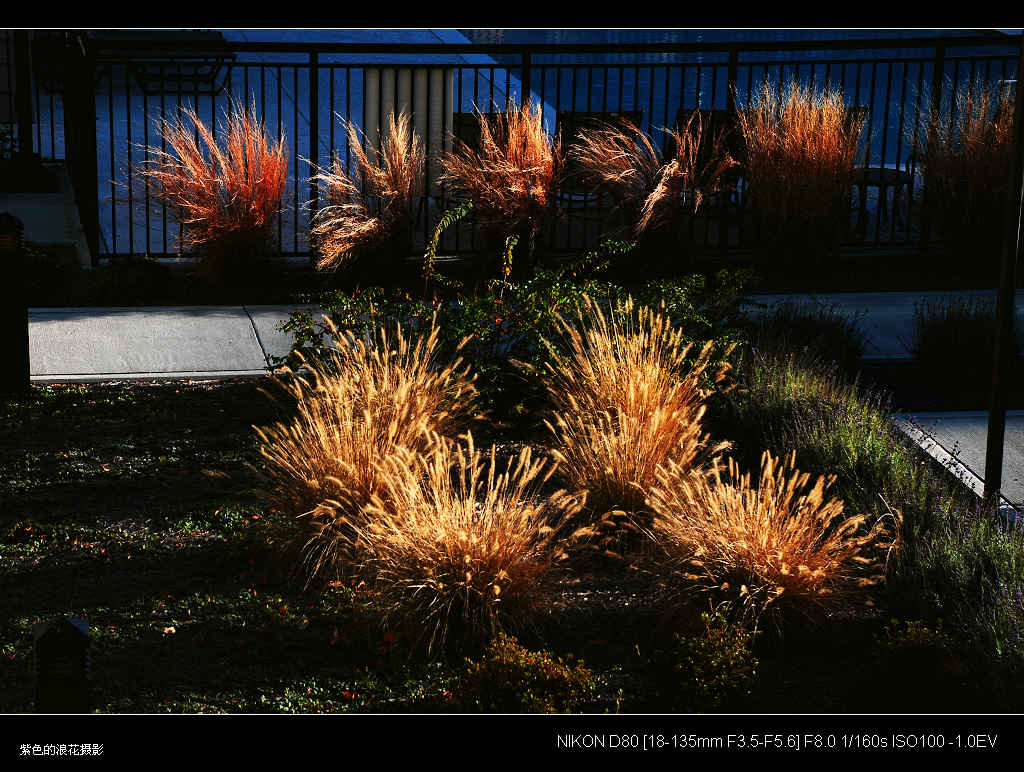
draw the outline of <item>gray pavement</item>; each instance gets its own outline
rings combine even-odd
[[[852,318],[857,318],[866,337],[865,360],[905,360],[911,358],[910,347],[913,335],[914,304],[939,302],[951,295],[967,300],[995,300],[997,293],[993,290],[946,292],[898,292],[760,295],[752,296],[753,301],[771,306],[788,301],[800,304],[834,306],[836,311]],[[1018,320],[1024,319],[1024,291],[1018,290],[1016,307]]]
[[[292,306],[204,306],[193,307],[30,309],[30,367],[32,382],[79,382],[127,379],[208,378],[265,375],[271,356],[281,356],[290,351],[291,337],[275,328],[288,319]]]
[[[896,424],[928,454],[944,465],[980,498],[984,491],[984,476],[988,418],[987,412],[938,412],[896,415]],[[1006,418],[1001,489],[1002,509],[1024,510],[1024,411],[1008,411]]]

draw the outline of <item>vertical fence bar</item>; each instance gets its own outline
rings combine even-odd
[[[902,62],[902,71],[899,110],[899,120],[897,132],[896,165],[897,180],[900,172],[900,165],[903,153],[903,136],[905,132],[904,110],[905,106],[908,75],[908,62]],[[895,242],[896,210],[898,203],[896,196],[898,189],[894,189],[893,214],[891,218],[889,241]],[[909,203],[910,191],[913,185],[913,178],[908,184],[907,195],[908,199],[907,212],[907,218],[904,223],[905,237],[909,231],[910,208]]]
[[[90,252],[91,264],[94,268],[98,263],[100,251],[99,188],[97,150],[97,127],[95,81],[95,64],[82,33],[68,33],[66,55],[65,132],[65,143],[71,158],[71,174],[81,221]]]
[[[15,105],[18,139],[18,156],[24,159],[30,158],[33,153],[33,127],[31,81],[31,54],[27,30],[14,30]]]
[[[310,52],[309,57],[309,114],[310,160],[312,164],[309,180],[310,209],[309,214],[310,230],[318,209],[318,184],[315,169],[319,164],[319,60],[317,52]],[[313,248],[309,244],[309,255],[310,267],[314,264]]]
[[[945,65],[945,57],[946,49],[944,45],[937,45],[933,62],[930,111],[928,133],[928,147],[933,148],[937,139],[937,125],[941,103]],[[931,227],[931,219],[929,211],[929,191],[926,176],[922,199],[922,208],[920,246],[921,254],[927,254]]]
[[[160,95],[161,127],[166,120],[166,105],[165,94],[166,90],[165,73],[165,65],[161,63],[159,67],[160,83]],[[162,238],[162,252],[166,255],[168,251],[167,234],[167,210],[166,201],[161,198]],[[166,138],[162,129],[160,133],[161,145],[161,150],[166,152]]]
[[[134,254],[134,195],[132,165],[131,96],[131,80],[126,67],[125,78],[125,113],[126,135],[126,147],[128,158],[126,166],[127,186],[128,230],[128,254]]]
[[[726,117],[725,128],[727,139],[731,132],[736,131],[736,119],[737,115],[736,104],[736,94],[738,74],[738,49],[730,48],[728,54],[726,93]],[[730,192],[726,190],[719,193],[721,211],[720,222],[720,253],[724,256],[728,250],[728,237]],[[743,222],[741,210],[738,214],[737,236],[742,229]],[[739,194],[737,190],[737,204],[739,204]]]
[[[888,128],[890,107],[893,61],[886,62],[887,71],[883,121],[880,168],[880,181],[885,182],[886,166],[886,155],[888,136]],[[887,207],[887,189],[883,184],[879,189],[879,200],[877,208],[876,217],[875,242],[879,243],[881,236],[881,218],[883,207]],[[896,190],[894,186],[893,191],[893,208],[895,209]],[[898,173],[898,161],[896,170]],[[894,219],[895,210],[892,215]]]
[[[111,240],[110,249],[113,254],[117,254],[117,221],[116,198],[116,147],[114,131],[114,66],[112,63],[108,68],[108,122],[110,146],[110,182],[111,204]]]

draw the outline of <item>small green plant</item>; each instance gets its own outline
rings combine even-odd
[[[747,696],[756,680],[759,663],[751,650],[755,635],[741,625],[731,623],[716,610],[702,613],[700,629],[693,634],[675,634],[673,647],[667,651],[656,651],[651,661],[658,683],[662,685],[659,696],[669,710],[676,712],[703,712],[731,706]]]
[[[490,643],[479,663],[466,659],[466,670],[458,682],[457,697],[465,708],[485,712],[512,713],[558,713],[575,712],[584,708],[596,698],[597,684],[594,674],[581,662],[573,664],[543,651],[533,652],[520,645],[515,638],[500,635]]]
[[[942,629],[942,619],[938,620],[934,627],[928,627],[923,620],[909,621],[902,621],[894,619],[884,629],[883,634],[878,637],[879,648],[883,654],[903,660],[916,658],[925,650],[931,651],[948,652],[952,650],[955,644],[953,638]]]

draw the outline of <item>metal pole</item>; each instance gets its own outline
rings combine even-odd
[[[525,51],[522,55],[522,82],[521,105],[524,107],[530,103],[531,99],[531,54]]]
[[[1018,65],[1014,113],[1013,158],[1010,169],[1004,216],[1001,266],[996,313],[997,319],[986,452],[984,494],[985,506],[997,511],[1001,480],[1004,443],[1007,381],[1011,371],[1013,353],[1011,343],[1015,313],[1015,272],[1020,246],[1022,187],[1022,134],[1024,90],[1019,80],[1024,72],[1024,45],[1022,45]]]
[[[18,157],[24,161],[31,158],[34,148],[32,136],[33,128],[31,81],[31,58],[28,30],[15,30],[14,35],[14,64],[16,84],[15,104],[18,133]]]
[[[0,268],[3,272],[3,287],[0,291],[0,340],[4,347],[6,361],[0,372],[0,393],[15,394],[26,392],[30,386],[30,357],[27,303],[24,284],[25,279],[24,227],[20,219],[4,211],[0,216]]]

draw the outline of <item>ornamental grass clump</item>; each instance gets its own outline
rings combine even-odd
[[[294,418],[257,431],[264,461],[265,491],[273,508],[300,522],[298,543],[304,554],[303,565],[309,579],[345,571],[359,550],[358,535],[371,499],[386,489],[377,465],[402,449],[417,454],[433,446],[435,433],[450,437],[469,419],[475,391],[472,378],[459,359],[441,361],[438,355],[439,330],[436,324],[414,338],[382,326],[362,339],[329,325],[335,346],[328,355],[306,363],[308,374],[298,375],[286,368],[277,380],[294,403]]]
[[[713,342],[707,343],[691,362],[691,346],[665,315],[646,307],[636,307],[630,297],[605,311],[599,303],[585,296],[575,319],[568,321],[559,316],[555,327],[563,338],[563,349],[555,351],[552,362],[547,365],[549,394],[554,407],[553,422],[545,422],[557,441],[554,454],[561,464],[561,473],[574,487],[588,491],[590,508],[598,515],[617,506],[635,512],[643,509],[644,500],[659,466],[672,460],[684,468],[697,468],[707,457],[728,447],[728,442],[712,446],[700,427],[709,386],[714,386],[726,378],[726,365],[712,371]]]
[[[665,157],[656,149],[648,136],[631,122],[624,119],[618,123],[581,131],[569,152],[574,165],[579,169],[582,180],[599,192],[609,195],[630,226],[633,235],[639,238],[660,228],[675,228],[686,213],[697,214],[707,197],[727,188],[726,174],[738,164],[725,147],[723,132],[709,138],[705,135],[703,117],[695,111],[683,127],[664,131],[668,135],[673,152]]]
[[[899,530],[898,516],[877,519],[872,525],[864,515],[846,516],[842,500],[825,497],[836,477],[820,476],[811,485],[811,476],[795,468],[795,453],[782,460],[766,451],[762,456],[759,486],[751,489],[749,473],[742,475],[731,457],[725,469],[716,458],[707,476],[694,476],[687,467],[671,462],[659,470],[647,504],[655,513],[653,535],[663,549],[666,566],[684,586],[702,588],[721,597],[732,614],[755,627],[766,613],[777,627],[792,612],[817,621],[824,614],[847,610],[868,599],[865,591],[879,584],[884,574],[884,562]]]
[[[333,158],[330,169],[314,167],[315,177],[325,200],[314,217],[311,235],[320,256],[316,266],[320,270],[336,270],[350,265],[361,257],[375,256],[390,265],[409,255],[418,199],[423,190],[426,154],[422,142],[413,130],[409,114],[403,111],[397,118],[390,114],[380,150],[365,150],[354,123],[343,121],[354,166],[350,173],[338,157]]]
[[[911,138],[924,166],[925,193],[922,202],[948,243],[953,257],[973,258],[975,254],[993,259],[1000,248],[1005,195],[1009,182],[1008,171],[1013,162],[1013,121],[1014,103],[1009,92],[980,80],[957,87],[953,94],[953,104],[948,114],[926,111],[919,122],[930,129]]]
[[[846,109],[840,92],[826,91],[816,94],[794,82],[781,98],[765,84],[761,96],[749,107],[739,111],[738,118],[746,149],[746,166],[763,238],[772,246],[791,253],[797,251],[814,256],[836,250],[848,223],[855,166],[864,117]]]
[[[476,148],[457,140],[453,151],[439,159],[441,173],[439,180],[450,185],[453,191],[470,199],[474,217],[492,236],[504,244],[508,238],[518,238],[517,258],[526,262],[525,269],[532,261],[535,238],[551,208],[563,171],[563,160],[559,138],[551,138],[544,127],[542,106],[528,101],[520,106],[510,103],[505,112],[499,113],[493,123],[482,113],[477,113],[480,139]]]
[[[162,144],[146,148],[148,161],[136,168],[153,201],[166,207],[179,221],[182,227],[180,246],[183,250],[198,249],[208,268],[220,277],[225,270],[252,262],[253,258],[268,255],[273,241],[272,221],[279,214],[288,173],[288,155],[284,140],[270,141],[253,105],[250,109],[233,102],[216,132],[191,109],[183,109],[175,121],[161,120],[156,126]]]
[[[401,448],[377,464],[380,485],[358,530],[367,547],[366,570],[390,621],[416,628],[431,651],[449,644],[471,646],[524,622],[543,596],[545,581],[562,552],[557,540],[561,526],[582,506],[582,496],[559,491],[547,496],[539,492],[555,469],[548,461],[535,459],[528,447],[505,463],[498,462],[494,447],[486,454],[475,447],[471,433],[460,443],[437,442],[427,454]]]

